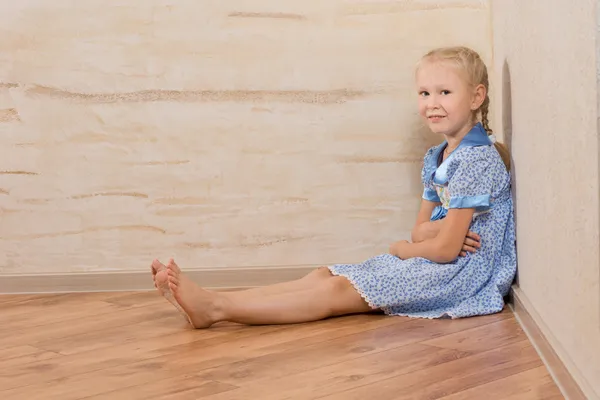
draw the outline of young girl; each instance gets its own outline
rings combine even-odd
[[[281,324],[307,322],[347,314],[381,311],[389,315],[431,318],[457,318],[501,312],[516,271],[515,234],[510,186],[509,157],[505,147],[495,141],[488,124],[488,76],[486,67],[476,52],[464,47],[435,49],[424,56],[417,67],[416,74],[419,113],[431,130],[444,137],[443,143],[428,150],[425,156],[421,175],[424,188],[422,203],[412,235],[412,243],[401,241],[393,243],[388,254],[379,255],[358,264],[344,264],[318,268],[299,280],[236,292],[214,292],[202,289],[185,276],[172,259],[166,266],[155,260],[152,265],[153,279],[160,293],[185,314],[194,328],[206,328],[219,321],[229,321],[246,324]]]

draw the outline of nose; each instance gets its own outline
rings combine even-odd
[[[427,96],[426,102],[427,108],[431,109],[435,109],[439,108],[439,97],[434,94],[429,94],[431,95]]]

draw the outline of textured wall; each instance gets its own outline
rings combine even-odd
[[[414,220],[420,196],[419,168],[424,150],[438,139],[424,132],[416,115],[416,93],[413,89],[413,65],[421,54],[434,46],[456,44],[472,45],[491,61],[488,1],[306,1],[284,2],[268,0],[213,2],[209,1],[32,1],[4,2],[0,7],[0,139],[4,154],[0,161],[0,273],[15,273],[147,269],[150,258],[175,256],[187,267],[306,265],[357,261],[386,250],[391,241],[407,237]]]
[[[590,399],[597,399],[600,394],[600,327],[599,180],[596,57],[597,24],[596,19],[596,0],[569,2],[558,0],[494,0],[492,8],[494,35],[494,54],[498,92],[495,99],[497,107],[504,107],[504,124],[512,145],[515,166],[519,267],[519,285],[547,327],[547,332],[560,355],[585,389]]]

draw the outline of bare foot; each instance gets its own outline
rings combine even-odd
[[[164,292],[169,290],[168,285],[168,280],[167,267],[158,260],[156,259],[151,263],[152,276],[154,284],[160,294],[164,296]]]
[[[175,299],[187,315],[190,322],[194,328],[208,328],[217,321],[216,315],[218,311],[216,295],[201,288],[186,276],[175,263],[172,258],[167,266],[169,287],[173,294]]]
[[[192,323],[187,314],[176,301],[171,290],[169,286],[168,277],[168,271],[167,267],[158,260],[154,259],[151,266],[154,284],[160,294],[166,299],[187,319],[190,324]]]

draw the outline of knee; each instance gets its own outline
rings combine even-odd
[[[340,294],[345,292],[352,287],[348,279],[344,277],[340,276],[331,276],[326,282],[327,288],[330,293]]]
[[[326,267],[320,267],[313,271],[310,275],[314,280],[316,285],[318,285],[322,288],[329,293],[342,293],[352,287],[349,280],[345,277],[333,275],[330,270]]]
[[[332,277],[332,275],[328,267],[319,267],[311,272],[306,276],[315,279],[323,279],[327,278]]]

